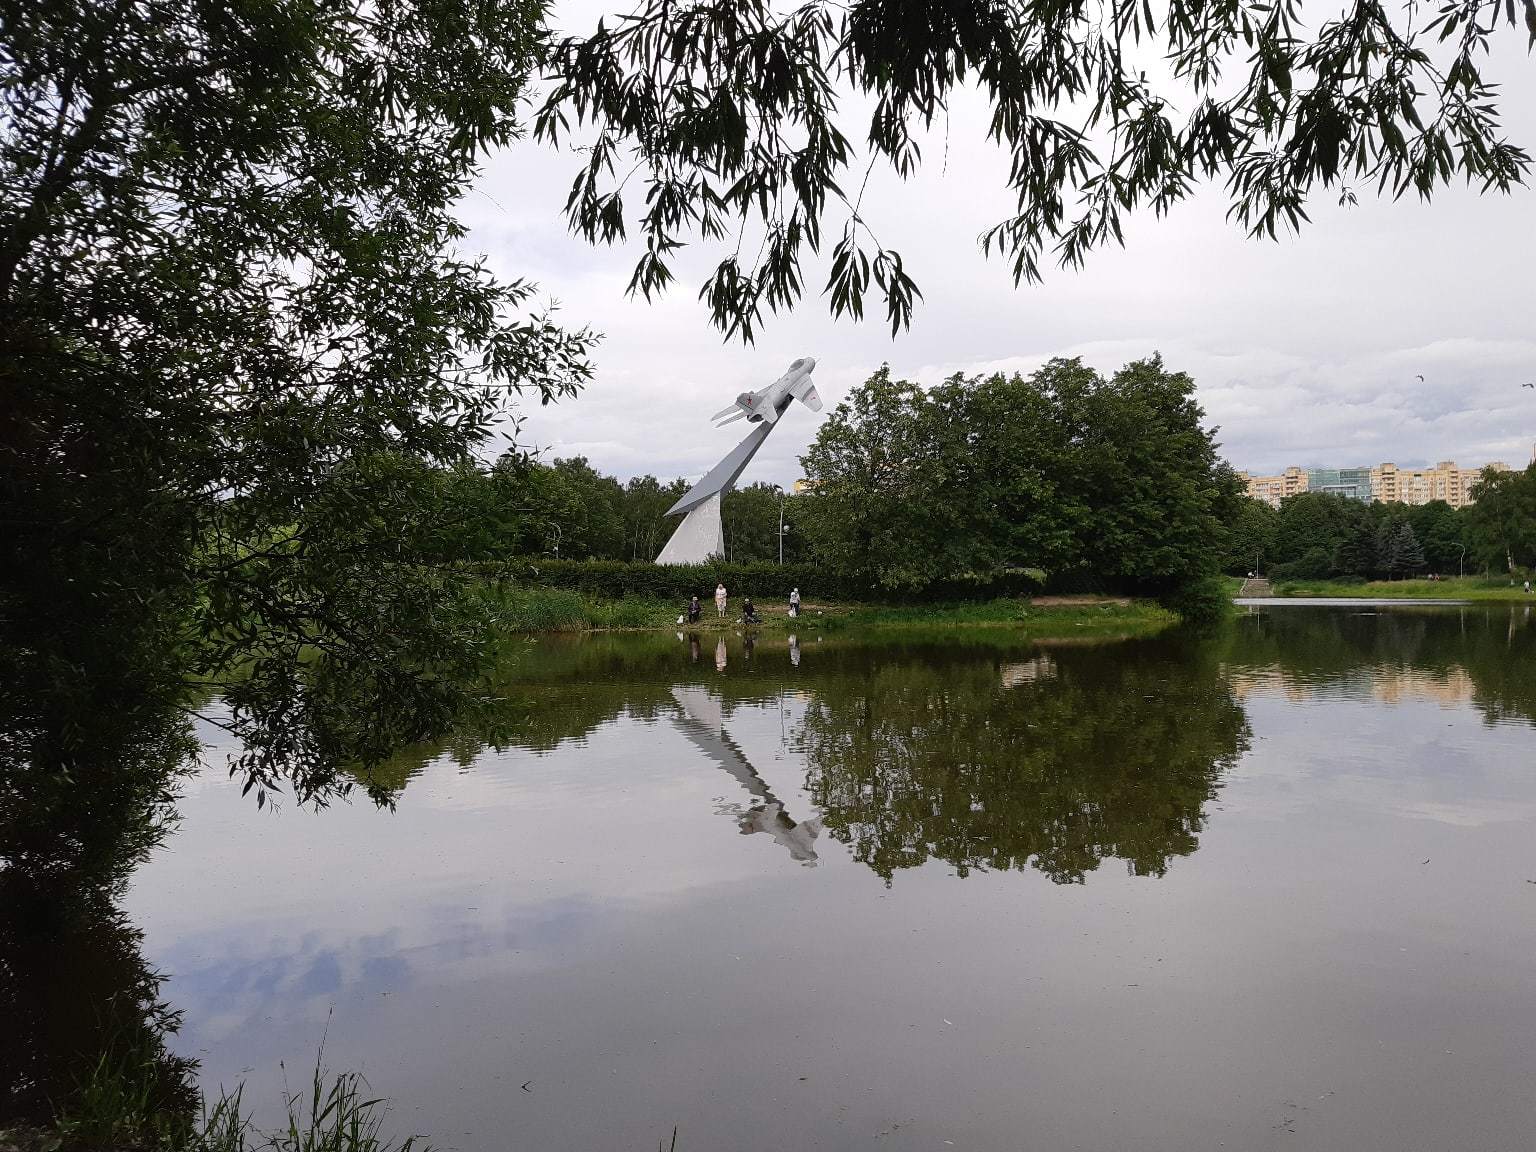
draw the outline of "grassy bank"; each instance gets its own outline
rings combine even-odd
[[[763,630],[788,632],[813,626],[826,632],[853,629],[1018,627],[1033,634],[1055,633],[1064,635],[1153,630],[1175,622],[1175,615],[1150,601],[1103,597],[1041,597],[1033,599],[1004,598],[978,603],[896,606],[806,602],[798,620],[788,616],[787,606],[756,604]],[[565,589],[504,586],[487,592],[507,631],[530,633],[676,629],[683,605],[642,597],[600,598]],[[732,598],[728,617],[717,618],[712,600],[694,629],[704,631],[740,628],[740,599]]]
[[[256,1128],[245,1109],[241,1089],[183,1107],[172,1107],[145,1090],[143,1070],[130,1062],[101,1059],[48,1128],[0,1128],[0,1152],[431,1152],[417,1135],[395,1140],[385,1130],[386,1101],[373,1097],[360,1073],[344,1072],[331,1078],[317,1065],[307,1089],[285,1095],[286,1122],[272,1132]]]
[[[1355,582],[1323,580],[1300,580],[1275,582],[1274,589],[1276,595],[1286,597],[1414,599],[1442,599],[1488,601],[1514,601],[1530,603],[1536,596],[1526,594],[1520,582],[1511,586],[1507,577],[1468,576],[1431,581],[1422,579],[1406,580]]]
[[[845,626],[870,629],[927,627],[958,628],[994,628],[1005,625],[1014,626],[1032,634],[1062,635],[1139,632],[1169,626],[1177,620],[1174,614],[1150,601],[1085,596],[991,601],[985,603],[938,606],[851,606],[844,608],[838,622]]]

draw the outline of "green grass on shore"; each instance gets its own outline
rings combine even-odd
[[[613,600],[590,598],[575,590],[532,587],[504,587],[489,593],[503,628],[513,632],[577,632],[605,630],[659,628],[672,623],[678,614],[677,607],[653,598],[629,597]]]
[[[1275,594],[1284,597],[1382,598],[1387,599],[1434,599],[1529,602],[1534,598],[1527,594],[1520,583],[1510,584],[1508,577],[1467,576],[1432,581],[1423,579],[1357,582],[1322,580],[1277,581],[1274,586]]]
[[[1175,615],[1149,601],[1086,597],[999,600],[980,603],[908,606],[804,604],[799,620],[789,618],[785,604],[757,605],[763,630],[787,632],[813,625],[823,630],[910,628],[1016,627],[1033,634],[1049,632],[1063,635],[1147,631],[1174,623]],[[504,587],[488,593],[506,631],[532,633],[675,629],[682,605],[637,596],[611,600],[588,597],[573,590],[530,587]],[[732,598],[730,614],[721,621],[710,601],[696,630],[740,627],[740,599]]]
[[[1055,602],[1005,599],[973,604],[922,606],[856,606],[843,609],[843,618],[849,626],[873,628],[1018,626],[1031,633],[1049,632],[1055,634],[1122,632],[1172,624],[1176,618],[1173,613],[1149,601],[1088,597],[1075,597]]]

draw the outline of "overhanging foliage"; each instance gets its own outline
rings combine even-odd
[[[951,3],[813,0],[787,8],[767,0],[644,0],[636,9],[555,44],[547,59],[556,80],[536,120],[540,137],[590,144],[565,206],[572,229],[592,242],[614,242],[636,228],[645,245],[629,288],[651,299],[673,282],[672,258],[685,243],[700,240],[724,253],[700,291],[720,329],[750,342],[768,312],[794,307],[806,288],[806,257],[831,249],[825,291],[834,315],[862,316],[867,293],[878,293],[893,332],[909,323],[920,291],[864,199],[871,169],[883,164],[905,179],[923,163],[921,134],[946,119],[960,89],[979,88],[990,106],[989,136],[1008,153],[1016,212],[984,232],[981,247],[1010,259],[1015,282],[1039,280],[1048,257],[1075,268],[1098,246],[1121,242],[1125,215],[1142,207],[1161,214],[1208,180],[1224,186],[1233,220],[1255,237],[1301,227],[1311,195],[1323,188],[1352,203],[1359,190],[1427,198],[1457,177],[1484,190],[1507,191],[1529,173],[1530,154],[1500,134],[1497,84],[1483,72],[1494,35],[1522,24],[1536,45],[1536,0],[1442,0],[1433,11],[1350,0],[1309,30],[1299,0],[963,0]],[[867,123],[856,123],[841,105],[853,93],[869,106]]]

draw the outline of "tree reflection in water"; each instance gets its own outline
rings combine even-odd
[[[198,1104],[194,1081],[195,1061],[172,1054],[165,1045],[180,1019],[159,997],[161,977],[150,969],[141,951],[141,933],[131,925],[107,894],[37,889],[12,874],[0,876],[0,1013],[5,1035],[0,1040],[0,1129],[18,1123],[46,1126],[60,1107],[67,1112],[80,1092],[90,1086],[137,1096],[136,1109],[159,1126],[192,1124]]]
[[[1536,720],[1536,621],[1530,607],[1470,606],[1457,608],[1373,607],[1364,605],[1359,608],[1282,607],[1241,616],[1229,635],[1228,676],[1240,690],[1266,679],[1276,681],[1295,694],[1389,698],[1394,694],[1416,693],[1469,702],[1488,722]]]
[[[47,1125],[61,1108],[68,1112],[86,1088],[131,1094],[135,1111],[163,1130],[191,1124],[198,1102],[192,1078],[195,1062],[170,1054],[165,1043],[179,1019],[159,998],[160,976],[151,970],[141,953],[141,935],[117,907],[130,873],[162,839],[174,821],[175,788],[193,748],[181,713],[145,707],[99,710],[61,741],[56,730],[19,715],[0,751],[0,1130],[15,1124]]]
[[[860,677],[820,682],[804,717],[799,739],[810,790],[830,835],[850,846],[855,858],[886,878],[934,858],[946,861],[962,876],[974,869],[1037,869],[1059,883],[1080,882],[1106,858],[1121,858],[1134,875],[1163,875],[1171,859],[1195,851],[1207,801],[1248,744],[1244,712],[1220,677],[1217,663],[1201,645],[1166,639],[1056,650],[1049,657],[936,664],[928,660],[893,660]]]

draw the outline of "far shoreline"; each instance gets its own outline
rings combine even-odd
[[[759,620],[749,625],[741,618],[741,601],[732,597],[725,617],[718,616],[712,601],[704,605],[700,619],[692,624],[683,619],[682,606],[658,599],[637,597],[603,599],[568,590],[527,588],[501,590],[496,603],[502,630],[517,635],[689,631],[702,633],[747,631],[771,635],[818,629],[845,634],[868,631],[1016,631],[1021,638],[1119,634],[1144,634],[1175,625],[1177,614],[1151,600],[1109,595],[1064,595],[995,599],[981,602],[902,606],[841,602],[803,603],[798,617],[789,616],[787,604],[754,604]]]
[[[1316,603],[1327,600],[1348,602],[1377,601],[1407,604],[1466,605],[1476,603],[1515,603],[1536,604],[1536,592],[1526,592],[1523,575],[1520,582],[1510,584],[1507,577],[1481,576],[1365,581],[1271,579],[1269,595],[1242,597],[1240,587],[1234,588],[1233,602],[1240,606],[1251,603]]]

